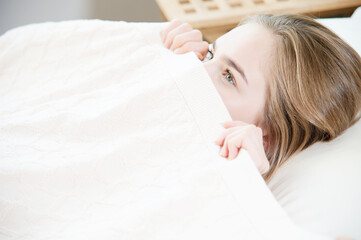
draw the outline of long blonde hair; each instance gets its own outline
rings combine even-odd
[[[309,17],[297,15],[257,15],[249,18],[244,22],[254,22],[260,24],[273,32],[276,44],[275,51],[271,59],[270,72],[266,72],[266,77],[268,84],[267,93],[268,97],[266,102],[262,125],[268,133],[268,145],[267,156],[270,162],[270,171],[263,176],[268,181],[276,170],[293,155],[319,141],[329,141],[337,137],[346,129],[352,125],[360,118],[361,98],[361,60],[357,52],[331,31]]]

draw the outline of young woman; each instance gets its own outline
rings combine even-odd
[[[232,160],[237,156],[240,148],[247,150],[267,181],[277,169],[294,154],[319,141],[329,141],[337,137],[360,118],[361,98],[361,60],[359,55],[347,44],[331,31],[309,17],[293,15],[258,15],[249,18],[233,30],[222,36],[210,45],[203,40],[200,31],[192,29],[190,25],[177,20],[172,21],[163,32],[163,45],[178,54],[193,51],[203,63],[230,114],[233,121],[224,123],[225,131],[215,142],[221,147],[220,154]]]

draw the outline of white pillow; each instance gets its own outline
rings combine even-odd
[[[334,141],[327,143],[318,143],[305,150],[296,156],[283,166],[269,182],[269,186],[276,198],[296,224],[316,233],[326,234],[335,238],[338,236],[346,236],[361,239],[361,120]],[[317,20],[322,24],[326,26],[335,32],[361,54],[361,7],[356,11],[351,18],[323,19]]]
[[[344,40],[360,54],[361,54],[361,7],[358,7],[350,18],[338,18],[318,19],[317,21],[332,30],[337,34]]]

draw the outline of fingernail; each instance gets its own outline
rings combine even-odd
[[[203,58],[201,54],[197,52],[195,52],[196,55],[198,59],[202,61]]]
[[[224,157],[225,157],[226,153],[225,155],[225,149],[226,148],[222,147],[220,153],[221,156]]]
[[[175,54],[179,54],[180,53],[180,49],[176,49],[174,52]]]

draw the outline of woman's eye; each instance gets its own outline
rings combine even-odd
[[[223,75],[226,81],[227,81],[233,85],[235,86],[236,85],[235,80],[232,74],[229,70],[226,70],[224,74]]]

